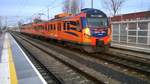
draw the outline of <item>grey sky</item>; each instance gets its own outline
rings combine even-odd
[[[46,10],[48,10],[45,8],[49,7],[50,9],[50,17],[52,17],[56,14],[61,12],[62,7],[63,3],[62,4],[63,0],[0,0],[0,16],[8,16],[8,18],[14,16],[14,17],[16,16],[20,16],[16,18],[20,19],[25,20],[29,18],[34,14],[38,13],[39,12],[45,13],[45,15],[47,14]],[[126,0],[126,1],[123,5],[122,9],[118,12],[120,13],[124,13],[122,14],[134,12],[145,11],[149,9],[150,9],[150,0]],[[102,4],[101,3],[102,0],[94,0],[94,8],[101,9],[103,11],[108,14],[108,12],[104,9]],[[92,0],[83,0],[84,3],[85,1],[84,5],[85,9],[87,7],[91,7],[90,2]]]

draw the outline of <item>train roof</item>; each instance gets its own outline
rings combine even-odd
[[[125,20],[123,21],[129,20],[127,21],[131,20],[144,19],[149,19],[150,17],[150,11],[142,11],[140,12],[129,13],[127,14],[117,15],[113,17],[111,17],[111,21],[118,21]]]
[[[44,21],[36,23],[37,24],[43,23],[46,22],[51,22],[56,21],[63,20],[77,16],[81,14],[82,13],[86,13],[87,16],[94,15],[101,15],[103,17],[107,17],[107,15],[103,12],[100,10],[92,8],[85,8],[81,10],[81,13],[73,15],[64,13],[56,15],[55,18],[53,18],[47,21]]]
[[[87,14],[88,15],[93,15],[91,14],[96,15],[102,15],[103,17],[107,17],[107,15],[103,12],[100,10],[92,8],[84,8],[86,9],[82,9],[81,12],[83,12]]]

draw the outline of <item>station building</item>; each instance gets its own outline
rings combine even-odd
[[[144,12],[139,12],[127,14],[119,15],[112,17],[111,16],[112,29],[113,33],[112,34],[112,46],[117,46],[140,51],[150,52],[150,11],[142,11]]]

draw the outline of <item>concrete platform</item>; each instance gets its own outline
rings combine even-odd
[[[150,53],[150,47],[142,47],[133,45],[129,45],[116,43],[112,43],[111,46],[113,47],[125,49],[130,50],[137,51],[141,52]]]
[[[2,51],[0,57],[0,84],[47,84],[43,77],[41,75],[29,59],[17,43],[9,33],[7,33],[3,34],[0,38],[1,39],[0,42],[0,48]]]

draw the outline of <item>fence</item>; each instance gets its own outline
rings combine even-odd
[[[113,30],[112,37],[112,44],[116,44],[130,46],[136,47],[143,48],[147,49],[148,47],[150,50],[150,19],[148,20],[140,20],[130,21],[126,21],[112,22],[112,32]]]

